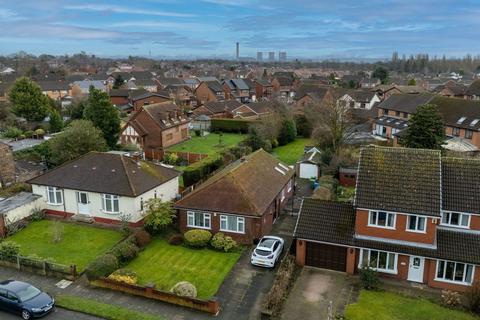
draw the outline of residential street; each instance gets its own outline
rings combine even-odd
[[[51,320],[49,319],[56,320],[63,320],[67,319],[72,320],[96,320],[101,319],[96,317],[95,317],[59,308],[56,308],[56,310],[43,318],[41,319]],[[1,311],[0,312],[0,319],[5,320],[17,320],[21,318],[17,315]]]

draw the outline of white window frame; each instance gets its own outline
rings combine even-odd
[[[380,210],[369,210],[368,215],[368,226],[371,227],[386,229],[395,230],[396,228],[396,218],[397,214],[396,213]],[[389,218],[388,220],[389,215],[393,216],[392,221],[393,225],[392,226],[384,225],[386,226],[378,225],[378,217],[380,212],[382,212],[386,214],[386,223],[388,223]],[[376,215],[375,223],[371,224],[371,217],[374,212]]]
[[[289,193],[292,189],[292,180],[289,180],[288,185],[288,189],[287,189]]]
[[[244,217],[229,215],[220,215],[220,231],[225,232],[234,233],[245,234],[245,219]],[[235,218],[236,220],[236,230],[234,230],[228,229],[228,219],[232,219]],[[222,223],[225,223],[226,228],[222,228]],[[242,228],[239,227],[241,226]]]
[[[56,206],[63,205],[63,198],[62,189],[56,187],[48,186],[47,187],[47,204]],[[50,194],[51,193],[53,193],[53,200]]]
[[[440,260],[436,260],[435,278],[433,279],[436,281],[462,285],[471,286],[474,280],[475,272],[475,265],[467,263],[444,260],[438,259]],[[456,271],[458,263],[459,264],[463,264],[464,265],[463,270],[463,280],[461,281],[455,280],[445,279],[446,274],[447,266],[448,263],[454,263],[453,276],[454,279]],[[471,266],[472,269],[470,282],[465,281],[467,273],[466,270],[467,270],[467,266]],[[443,274],[441,278],[438,277],[438,273],[440,265],[442,262],[444,263]]]
[[[407,215],[406,227],[406,231],[408,232],[419,233],[426,233],[428,218],[423,216],[417,215]],[[415,228],[416,229],[410,229],[410,219],[411,219],[414,218],[416,219]],[[423,219],[424,221],[424,228],[423,230],[419,230],[418,228],[420,219]]]
[[[102,210],[104,213],[113,214],[119,214],[120,212],[120,198],[118,195],[106,194],[102,194]],[[107,201],[111,203],[110,204],[112,210],[107,210]],[[115,211],[115,200],[117,203],[117,211]]]
[[[210,230],[211,228],[211,214],[209,213],[201,212],[187,211],[187,227],[195,228],[200,229],[205,229]],[[202,215],[203,225],[204,226],[198,225],[196,225],[197,221],[196,220],[196,214]],[[193,219],[193,224],[190,223],[190,219]],[[206,221],[208,221],[208,227],[205,225],[207,225]]]
[[[398,265],[398,254],[396,253],[378,250],[368,249],[362,249],[361,248],[358,268],[362,268],[364,265],[368,265],[371,269],[376,271],[379,272],[393,274],[397,274],[398,272],[397,263]],[[386,266],[390,265],[389,264],[390,258],[392,254],[394,258],[393,265],[393,269],[389,269],[381,268],[378,267],[379,262],[379,258],[377,258],[377,267],[374,267],[370,266],[371,254],[372,251],[376,251],[379,255],[383,253],[387,255],[386,260]],[[365,250],[366,251],[368,251],[368,260],[365,264],[363,260]]]
[[[471,214],[461,212],[451,211],[442,211],[442,214],[440,224],[446,226],[457,228],[468,229],[470,229],[471,219]],[[459,224],[457,225],[451,223],[452,218],[452,214],[458,214],[459,216]],[[467,226],[461,225],[461,221],[463,220],[462,216],[467,216],[468,222]],[[449,217],[448,222],[444,222],[444,219],[448,213]]]

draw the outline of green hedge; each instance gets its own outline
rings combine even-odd
[[[187,167],[183,173],[184,186],[188,187],[198,182],[222,166],[224,162],[223,156],[218,156],[212,157],[210,156]]]
[[[254,123],[255,122],[250,120],[232,119],[212,119],[211,122],[211,130],[212,132],[219,131],[223,132],[242,133],[248,133],[250,124]]]

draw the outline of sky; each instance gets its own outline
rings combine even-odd
[[[371,0],[367,1],[349,0],[326,1],[320,0],[158,0],[96,0],[0,0],[0,54],[11,54],[22,50],[34,54],[70,54],[82,51],[100,56],[119,57],[134,55],[158,57],[199,58],[211,57],[234,58],[236,41],[240,43],[240,57],[255,57],[257,51],[286,51],[289,58],[326,58],[330,59],[367,58],[387,58],[395,51],[404,54],[427,53],[431,55],[463,56],[468,53],[475,55],[480,54],[480,0]]]

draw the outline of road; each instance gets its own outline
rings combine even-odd
[[[56,308],[56,310],[48,315],[40,319],[51,320],[98,320],[102,318],[94,317],[80,313],[74,312],[60,308]],[[17,320],[22,318],[18,315],[16,315],[0,311],[0,319],[5,320]]]

